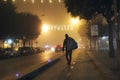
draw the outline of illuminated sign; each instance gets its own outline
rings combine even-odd
[[[98,25],[92,25],[91,28],[91,36],[97,36],[99,34],[98,29]]]

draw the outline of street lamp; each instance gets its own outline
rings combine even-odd
[[[76,25],[77,24],[79,23],[79,17],[75,17],[77,18],[72,18],[71,20],[72,24]]]
[[[49,29],[47,24],[44,24],[42,27],[42,32],[47,32],[48,30]]]
[[[6,40],[8,41],[8,44],[12,44],[13,42],[13,40],[11,39]]]

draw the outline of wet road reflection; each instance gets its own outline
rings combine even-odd
[[[47,52],[41,53],[36,54],[27,56],[23,56],[15,58],[14,58],[3,60],[0,61],[0,66],[1,64],[0,69],[0,79],[2,80],[6,80],[10,79],[13,80],[17,78],[15,77],[20,77],[24,75],[28,72],[32,71],[33,69],[37,69],[39,67],[43,65],[47,62],[48,62],[48,63],[57,58],[63,55],[63,53],[56,53],[48,51]]]

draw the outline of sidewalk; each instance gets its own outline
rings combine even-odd
[[[71,66],[67,65],[65,58],[65,56],[61,57],[61,61],[57,62],[59,63],[53,64],[55,65],[51,67],[41,74],[40,74],[32,80],[102,80],[101,76],[100,76],[98,71],[94,68],[94,66],[89,57],[86,53],[81,52],[77,51],[78,52],[73,53],[73,59],[72,64]]]
[[[108,50],[103,50],[99,51],[94,51],[88,52],[88,54],[93,60],[97,68],[98,66],[99,68],[102,72],[102,73],[107,80],[120,80],[120,71],[119,72],[118,67],[120,69],[120,66],[118,66],[118,62],[115,56],[115,58],[110,58],[108,52]]]

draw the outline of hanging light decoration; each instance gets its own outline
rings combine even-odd
[[[4,0],[5,3],[7,0]]]
[[[32,4],[33,3],[36,1],[32,0]]]
[[[52,0],[48,0],[50,4],[51,3],[54,2]],[[31,0],[33,4],[35,1],[35,0]],[[40,0],[42,4],[44,1],[44,0]],[[12,2],[15,2],[17,0],[12,0]],[[28,0],[23,0],[23,2],[26,2]],[[58,0],[59,3],[61,3],[61,0]],[[8,0],[3,0],[5,2]]]
[[[49,0],[49,3],[52,3],[52,0]]]
[[[25,2],[26,2],[26,0],[22,0]]]
[[[15,2],[15,0],[12,0],[12,2]]]
[[[58,0],[59,3],[61,3],[61,0]]]
[[[41,3],[43,3],[43,0],[41,0]]]

